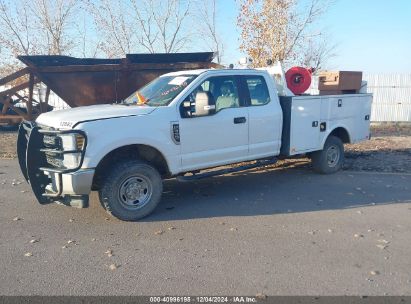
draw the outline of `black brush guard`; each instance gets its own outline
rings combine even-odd
[[[36,198],[40,204],[47,204],[61,200],[62,196],[61,195],[63,188],[61,174],[73,172],[81,168],[84,157],[84,153],[87,142],[86,137],[84,132],[77,130],[69,130],[61,131],[40,129],[34,122],[29,122],[25,121],[20,124],[17,142],[17,152],[20,168],[24,177],[31,187]],[[56,150],[55,153],[76,153],[81,152],[81,160],[77,168],[70,169],[50,168],[46,157],[44,143],[44,135],[51,134],[55,135],[60,134],[66,134],[69,133],[78,133],[84,136],[85,141],[83,151],[60,151]],[[46,188],[52,182],[50,177],[45,172],[50,172],[57,173],[56,183],[58,191],[54,192],[47,191]]]

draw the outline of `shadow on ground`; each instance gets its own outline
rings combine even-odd
[[[332,210],[406,202],[411,202],[411,192],[408,186],[411,179],[410,175],[386,174],[378,175],[366,173],[360,173],[340,172],[334,175],[320,175],[311,171],[307,162],[303,160],[288,164],[284,167],[253,170],[191,182],[179,182],[173,179],[165,182],[163,197],[159,205],[153,214],[139,221],[144,222],[178,220],[233,216],[249,216]],[[93,195],[92,205],[99,206],[97,195]],[[294,168],[286,169],[287,165]]]

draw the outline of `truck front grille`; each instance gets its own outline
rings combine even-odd
[[[46,152],[46,159],[47,163],[54,167],[55,168],[62,168],[64,167],[63,162],[63,156],[61,153],[60,155],[52,153]]]
[[[44,134],[43,139],[43,147],[47,149],[59,151],[63,150],[61,138],[55,134]],[[49,152],[45,152],[46,160],[48,164],[55,168],[63,168],[63,159],[64,157],[62,153]]]
[[[55,135],[44,135],[43,140],[44,145],[46,148],[50,148],[61,149],[62,145],[61,140],[61,138]]]

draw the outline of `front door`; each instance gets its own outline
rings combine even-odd
[[[238,82],[236,78],[231,76],[216,76],[207,79],[190,94],[191,98],[199,91],[206,92],[215,102],[216,112],[207,116],[194,116],[180,119],[180,132],[182,171],[188,171],[203,168],[213,167],[224,164],[238,162],[247,159],[248,155],[248,128],[249,130],[248,108],[243,106],[243,102],[239,95]]]

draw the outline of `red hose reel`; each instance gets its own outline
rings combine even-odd
[[[290,91],[296,95],[299,95],[304,93],[309,88],[311,84],[312,74],[315,70],[312,68],[308,69],[301,67],[292,67],[286,72],[285,76],[287,84],[287,86],[290,90]]]

